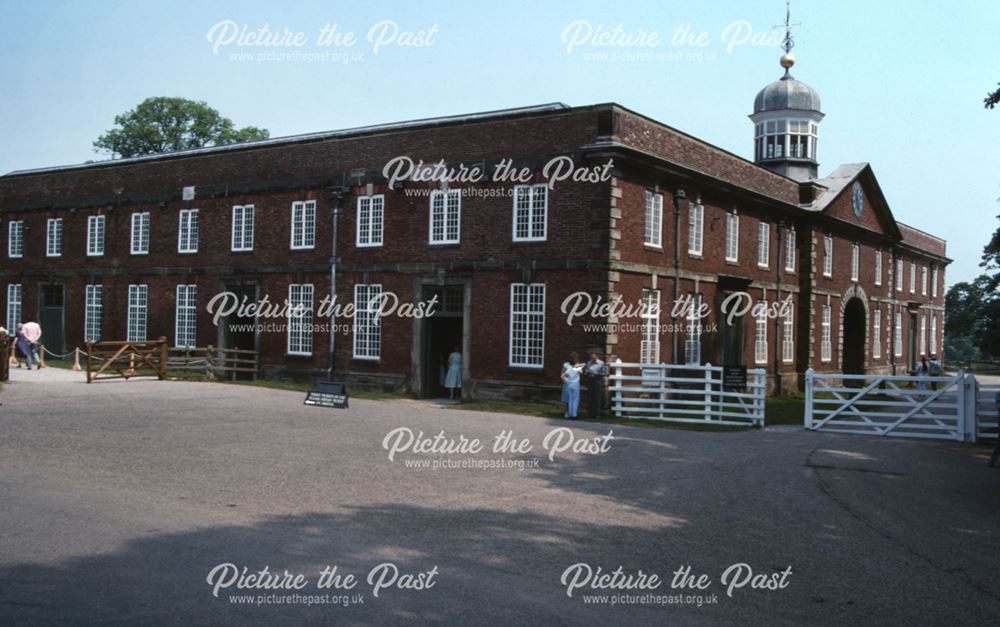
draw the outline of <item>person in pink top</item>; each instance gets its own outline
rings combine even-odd
[[[37,322],[29,321],[22,325],[21,333],[28,344],[28,350],[26,354],[28,368],[30,371],[33,360],[38,362],[37,368],[41,370],[41,365],[38,352],[39,348],[39,342],[43,333]]]

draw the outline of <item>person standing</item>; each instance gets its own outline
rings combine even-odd
[[[457,392],[459,397],[461,396],[460,390],[462,386],[462,357],[460,345],[455,345],[452,352],[448,357],[447,366],[447,372],[445,378],[445,387],[449,389],[449,398],[454,400]]]
[[[28,369],[31,369],[30,347],[28,342],[23,333],[23,324],[19,323],[15,326],[14,337],[14,357],[17,363],[18,370],[22,367],[22,360],[26,360],[28,364]]]
[[[593,419],[597,419],[601,413],[602,407],[603,386],[605,371],[605,364],[600,358],[597,351],[591,351],[589,360],[584,367],[584,372],[588,395],[588,418]]]
[[[935,354],[932,354],[928,366],[928,374],[932,377],[939,377],[942,373],[942,367],[940,362]],[[937,381],[931,381],[931,390],[937,390]]]
[[[563,364],[561,376],[563,383],[563,401],[566,405],[566,410],[564,417],[574,420],[577,418],[580,394],[580,374],[583,368],[583,364],[579,363],[579,358],[577,353],[574,352],[569,355],[569,360]]]
[[[42,336],[42,331],[37,322],[29,321],[23,324],[22,329],[22,333],[28,344],[29,354],[27,359],[28,365],[28,369],[30,370],[33,358],[37,364],[37,369],[41,369],[41,360],[39,356],[40,347],[39,342]]]
[[[926,357],[921,357],[920,361],[917,365],[916,370],[916,376],[918,377],[916,385],[916,389],[919,391],[927,391],[927,383],[926,378],[928,374],[928,363]]]

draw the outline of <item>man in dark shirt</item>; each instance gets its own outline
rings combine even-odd
[[[591,351],[589,360],[584,367],[584,374],[586,386],[588,393],[587,408],[588,406],[588,418],[595,419],[600,415],[602,407],[602,400],[604,389],[605,364],[600,358],[597,351]]]

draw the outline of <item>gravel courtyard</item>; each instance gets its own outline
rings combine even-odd
[[[789,427],[741,432],[706,432],[575,423],[504,414],[469,412],[418,401],[352,401],[348,411],[303,406],[300,393],[237,385],[148,381],[84,383],[80,373],[51,369],[14,372],[0,395],[0,624],[270,624],[277,623],[400,624],[411,621],[456,624],[998,624],[1000,615],[1000,470],[986,467],[989,447],[810,433]],[[305,575],[309,583],[298,595],[331,595],[316,604],[276,601],[289,591],[210,585],[210,573],[220,564]],[[614,591],[581,586],[568,595],[563,572],[580,563],[609,572],[658,574],[664,580],[653,603],[638,590],[610,605]],[[481,453],[397,452],[391,462],[382,440],[399,428],[486,442]],[[603,452],[549,452],[542,446],[551,430],[568,425],[576,438],[598,438],[614,431]],[[721,574],[740,562],[773,583],[790,566],[781,589],[753,589],[749,582],[728,594]],[[357,578],[357,587],[316,590],[319,572],[330,566]],[[528,453],[492,453],[493,438],[505,430],[533,444]],[[712,582],[703,590],[671,589],[672,574],[683,565]],[[390,562],[400,575],[374,595],[369,573]],[[480,467],[419,467],[423,462]]]

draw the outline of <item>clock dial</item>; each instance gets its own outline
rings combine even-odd
[[[864,198],[862,188],[859,182],[855,182],[853,185],[852,192],[853,210],[856,217],[860,218],[863,210]]]

